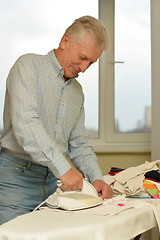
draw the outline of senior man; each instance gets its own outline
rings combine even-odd
[[[90,144],[84,139],[84,96],[81,86],[76,79],[80,72],[85,72],[88,67],[98,60],[104,50],[108,48],[109,43],[109,39],[107,31],[103,24],[98,20],[90,16],[85,16],[75,20],[73,24],[66,30],[61,40],[58,48],[51,51],[46,55],[28,54],[21,56],[16,62],[10,71],[7,79],[4,112],[4,127],[1,139],[0,168],[0,224],[1,224],[19,215],[32,211],[36,206],[50,195],[56,191],[57,186],[56,182],[59,178],[62,183],[61,189],[66,190],[72,190],[81,189],[83,185],[83,178],[87,178],[101,195],[102,199],[112,197],[112,190],[103,180],[102,174],[97,162],[97,159]],[[66,158],[68,155],[73,165],[70,165]]]

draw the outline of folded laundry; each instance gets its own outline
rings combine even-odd
[[[146,190],[143,185],[143,180],[145,180],[145,176],[144,175],[148,172],[154,170],[159,170],[160,168],[160,160],[156,160],[158,161],[150,162],[146,161],[145,163],[135,167],[131,167],[122,171],[117,174],[116,173],[113,177],[114,179],[113,192],[116,194],[124,194],[127,196],[134,196],[140,194],[145,194],[147,193]]]
[[[147,191],[152,197],[157,199],[160,198],[160,191],[154,183],[149,181],[150,180],[145,180],[144,179],[143,184],[144,187]]]
[[[145,175],[145,179],[148,179],[153,180],[159,182],[160,182],[160,172],[157,171],[159,170],[150,170],[152,171],[148,171]]]
[[[109,170],[108,174],[113,176],[122,171],[126,169],[124,169],[115,167],[111,167],[110,172]]]

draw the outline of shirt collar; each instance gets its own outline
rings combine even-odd
[[[64,72],[62,68],[55,55],[54,50],[55,49],[51,50],[48,54],[50,57],[51,62],[53,65],[56,72],[57,77],[58,76],[62,76],[61,77],[64,81],[63,74],[64,76]],[[70,79],[69,78],[67,82],[71,82],[72,79],[78,78],[79,75],[77,74],[74,78]]]
[[[54,50],[55,49],[51,50],[48,54],[50,58],[50,60],[53,65],[56,72],[57,76],[59,75],[63,77],[64,73],[63,69],[62,68],[55,55]]]

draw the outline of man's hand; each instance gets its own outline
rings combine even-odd
[[[110,186],[103,181],[101,180],[95,180],[92,184],[96,190],[97,192],[98,193],[102,195],[100,197],[103,199],[108,199],[113,197],[113,192]]]
[[[75,191],[79,189],[82,189],[83,183],[83,178],[82,174],[78,172],[78,171],[73,168],[70,169],[70,170],[65,173],[61,178],[60,176],[61,183],[62,181],[62,184],[60,188],[64,190],[70,190]]]

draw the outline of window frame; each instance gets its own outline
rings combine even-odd
[[[99,65],[99,139],[94,139],[90,140],[94,146],[94,150],[96,153],[101,152],[101,153],[110,152],[151,152],[151,133],[114,133],[114,61],[117,61],[114,58],[114,11],[115,1],[111,0],[99,0],[99,18],[107,27],[109,31],[110,35],[111,49],[108,51],[104,52],[100,58]]]

